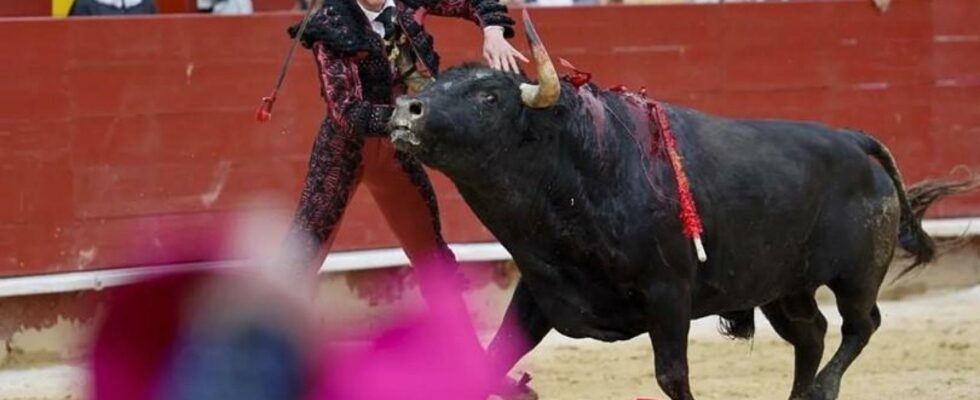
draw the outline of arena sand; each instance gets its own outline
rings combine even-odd
[[[980,399],[980,286],[949,293],[926,293],[896,301],[880,302],[884,324],[845,377],[840,399],[894,400],[901,399]],[[520,365],[535,376],[532,384],[544,400],[631,400],[637,397],[667,399],[655,386],[651,349],[645,336],[626,342],[611,344],[552,335]],[[691,377],[695,394],[699,400],[787,399],[792,373],[792,348],[777,337],[761,315],[757,314],[757,335],[753,341],[730,341],[716,333],[716,318],[711,317],[696,321],[692,329],[690,348]],[[55,365],[0,371],[0,399],[83,399],[84,382],[80,367]],[[821,307],[830,322],[826,361],[839,343],[839,317],[831,304]]]

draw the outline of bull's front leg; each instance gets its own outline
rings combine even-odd
[[[534,300],[526,283],[521,279],[518,283],[504,317],[503,323],[488,347],[488,352],[496,372],[506,381],[506,375],[515,364],[538,344],[553,327]],[[496,393],[506,399],[532,399],[537,398],[534,392],[520,384],[504,382],[503,387]]]
[[[659,386],[672,400],[689,400],[694,398],[690,390],[687,352],[688,334],[690,325],[691,301],[689,291],[683,288],[662,286],[654,289],[655,296],[651,304],[653,316],[652,325],[649,334],[654,349],[656,378]]]

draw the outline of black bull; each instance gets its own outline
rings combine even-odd
[[[923,183],[906,192],[892,157],[882,143],[862,133],[803,122],[719,118],[672,105],[665,105],[703,222],[708,261],[700,263],[679,222],[675,175],[667,159],[648,150],[660,136],[640,96],[562,82],[555,99],[540,101],[548,81],[528,90],[527,79],[471,64],[445,72],[433,86],[416,97],[399,99],[392,123],[395,145],[449,176],[478,217],[513,256],[522,275],[505,318],[519,325],[521,332],[499,332],[489,351],[496,354],[500,338],[518,334],[534,346],[553,328],[567,336],[616,341],[647,333],[653,342],[657,383],[673,399],[692,399],[688,381],[687,338],[690,320],[717,313],[729,335],[749,338],[754,330],[753,309],[759,306],[779,335],[795,347],[795,372],[791,398],[836,399],[843,371],[854,361],[882,320],[875,300],[898,243],[921,264],[934,258],[934,244],[920,226],[922,212],[939,196],[975,188],[976,181]],[[818,375],[827,324],[814,299],[816,288],[827,285],[834,293],[843,321],[841,346]],[[554,76],[542,47],[535,54],[543,76]],[[497,358],[503,372],[518,360]]]

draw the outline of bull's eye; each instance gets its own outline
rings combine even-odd
[[[480,100],[485,104],[493,104],[496,102],[497,98],[494,94],[485,92],[480,94]]]

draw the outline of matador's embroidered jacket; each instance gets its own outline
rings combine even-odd
[[[455,265],[454,257],[442,237],[435,194],[422,165],[411,156],[395,150],[389,141],[379,138],[367,143],[370,137],[385,136],[394,98],[406,92],[406,81],[418,86],[418,82],[428,82],[438,72],[439,60],[433,48],[433,38],[423,29],[422,20],[426,14],[456,17],[471,20],[481,26],[501,26],[506,37],[513,37],[513,21],[506,15],[506,8],[495,0],[397,0],[393,20],[397,27],[387,41],[373,31],[367,17],[354,0],[325,0],[324,6],[315,12],[301,39],[304,45],[312,50],[317,63],[321,94],[326,102],[327,114],[315,139],[305,183],[286,246],[290,250],[289,263],[299,267],[319,268],[360,176],[374,185],[405,191],[397,197],[374,198],[385,213],[390,225],[393,217],[402,229],[393,229],[413,263],[435,257],[441,264]],[[402,177],[377,172],[391,169],[391,165],[373,165],[392,163],[406,175]],[[411,188],[405,188],[400,178],[409,179]],[[297,26],[289,30],[295,37]],[[404,246],[410,241],[416,246]],[[363,168],[371,163],[373,168]],[[430,242],[428,246],[419,243]]]
[[[313,50],[318,64],[323,96],[327,103],[327,122],[339,132],[360,136],[381,136],[387,134],[385,127],[393,110],[393,99],[405,92],[405,85],[399,72],[389,60],[384,40],[371,30],[370,22],[357,5],[355,0],[326,0],[322,8],[316,11],[301,39],[304,45]],[[434,77],[439,71],[439,57],[433,47],[433,37],[424,29],[423,20],[427,14],[468,19],[482,26],[501,26],[507,39],[513,36],[513,21],[506,13],[506,7],[495,0],[397,0],[394,19],[415,55],[418,72]],[[298,25],[290,28],[290,35],[295,36]]]

